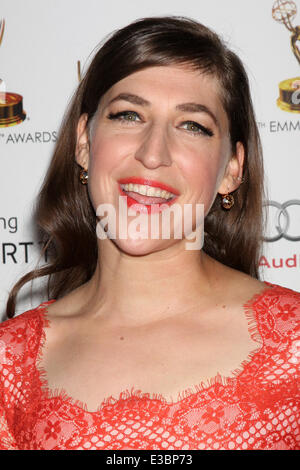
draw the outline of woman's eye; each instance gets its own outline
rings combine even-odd
[[[129,121],[136,122],[135,117],[139,115],[136,112],[132,111],[123,111],[121,112],[115,113],[111,113],[108,115],[108,119],[112,120]]]
[[[139,114],[133,111],[120,111],[122,112],[115,113],[111,113],[108,115],[108,119],[121,121],[129,123],[132,122],[139,122],[140,120]],[[187,130],[191,132],[194,136],[204,135],[213,136],[213,132],[209,129],[193,121],[187,121],[183,124],[188,126]]]
[[[189,130],[195,135],[199,135],[204,134],[209,136],[213,136],[213,132],[209,129],[193,121],[187,121],[183,124],[189,126]]]

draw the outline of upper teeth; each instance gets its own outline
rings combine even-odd
[[[150,196],[155,197],[159,197],[163,198],[168,199],[175,196],[174,194],[165,190],[163,190],[159,188],[155,188],[150,186],[138,184],[134,184],[130,183],[128,184],[121,184],[121,188],[126,191],[131,191],[136,192],[142,195]]]

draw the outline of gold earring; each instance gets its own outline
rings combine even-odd
[[[88,174],[87,170],[83,169],[81,169],[80,174],[80,180],[82,184],[86,185],[88,181]]]
[[[229,192],[228,193],[222,196],[222,200],[221,201],[222,207],[228,210],[229,209],[234,205],[234,199],[233,195],[229,194]],[[229,187],[228,190],[229,191]]]

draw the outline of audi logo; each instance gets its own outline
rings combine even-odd
[[[276,233],[272,236],[264,237],[264,241],[269,242],[274,242],[282,238],[291,241],[300,241],[300,235],[296,236],[289,233],[291,219],[291,215],[289,212],[291,206],[296,206],[300,211],[300,200],[293,199],[281,204],[275,201],[271,200],[263,204],[266,208],[267,206],[269,211],[271,207],[276,209],[275,216],[272,220],[270,219],[271,224],[273,225],[273,230],[275,227]],[[297,217],[298,227],[300,227],[300,212]]]

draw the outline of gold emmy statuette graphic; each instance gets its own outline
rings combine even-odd
[[[291,20],[297,15],[297,7],[294,1],[284,0],[277,0],[274,4],[272,10],[272,17],[277,21],[284,24],[288,30],[292,33],[291,38],[291,48],[299,64],[300,64],[300,51],[297,45],[298,40],[300,43],[300,25],[293,27]],[[300,113],[300,76],[292,78],[284,80],[279,83],[279,97],[277,100],[277,104],[282,110],[296,113]]]
[[[18,94],[10,92],[6,92],[5,86],[5,82],[0,78],[0,127],[7,127],[15,125],[23,122],[26,117],[26,114],[23,110],[23,97]],[[0,46],[2,41],[4,33],[5,23],[4,19],[0,21]]]

